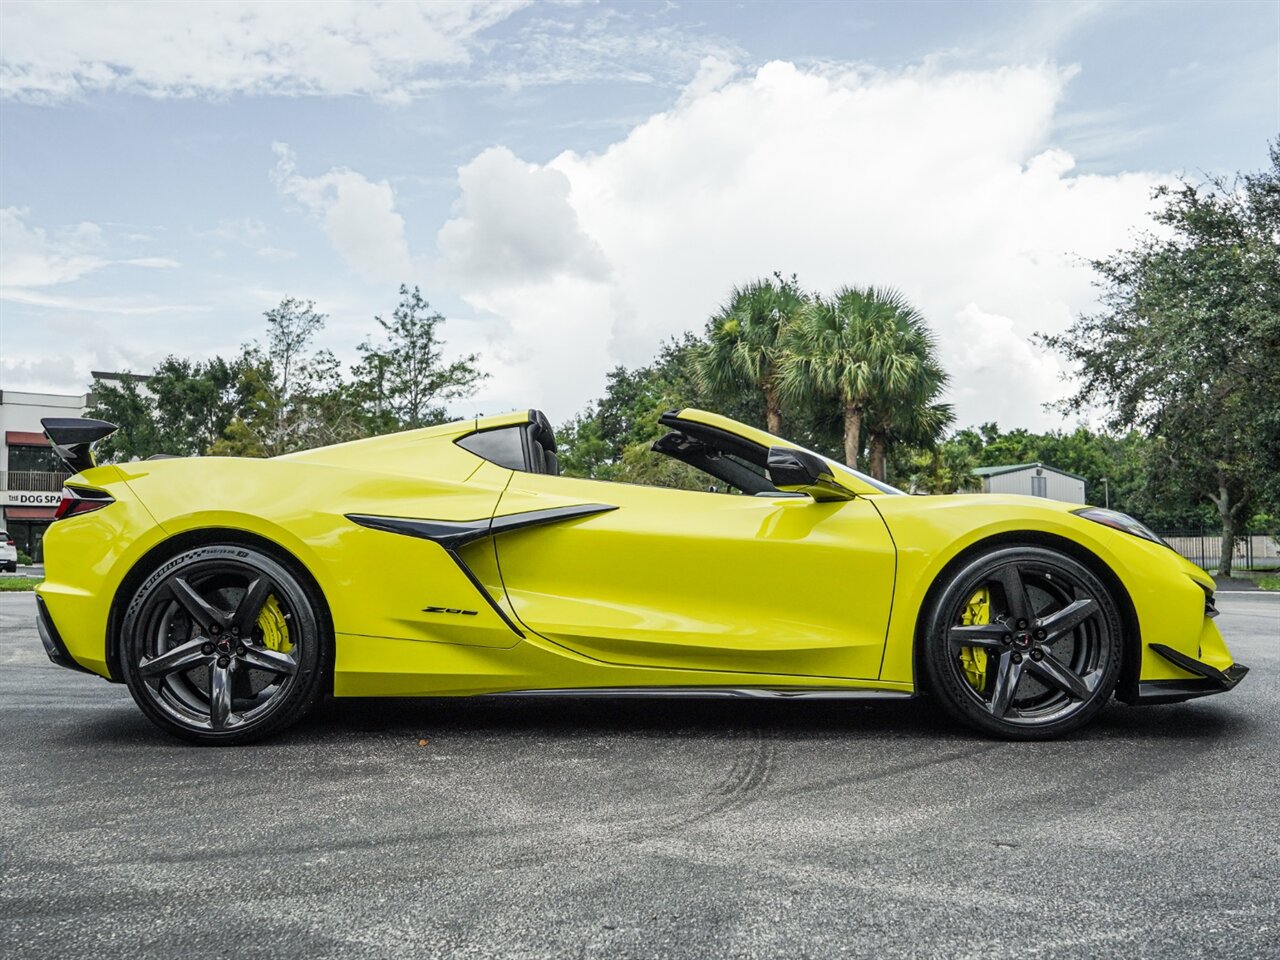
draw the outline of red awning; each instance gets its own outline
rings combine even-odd
[[[6,520],[53,520],[57,507],[37,507],[25,506],[14,507],[5,507],[4,514]]]
[[[8,446],[50,446],[50,441],[43,433],[20,431],[5,431],[5,441]]]

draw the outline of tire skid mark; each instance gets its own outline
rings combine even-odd
[[[751,804],[771,781],[775,772],[777,757],[777,745],[772,732],[761,727],[753,727],[746,732],[748,738],[744,749],[738,751],[724,779],[709,791],[689,809],[667,816],[648,819],[625,833],[620,839],[634,843],[689,829]]]
[[[916,761],[894,764],[875,771],[825,779],[781,790],[781,796],[793,797],[845,787],[860,786],[908,773],[912,773],[938,765],[977,757],[1007,748],[1005,743],[995,743],[951,751],[938,756]]]

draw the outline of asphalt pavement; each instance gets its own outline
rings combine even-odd
[[[303,725],[264,745],[202,750],[169,740],[143,719],[122,687],[52,666],[35,636],[32,596],[0,593],[0,955],[16,958],[395,957],[1280,957],[1280,594],[1220,595],[1220,627],[1251,674],[1230,694],[1180,705],[1142,708],[1112,704],[1084,733],[1048,744],[1002,744],[956,729],[925,702],[856,705],[827,702],[458,700],[334,701]]]

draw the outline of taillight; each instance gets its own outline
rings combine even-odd
[[[63,487],[62,498],[55,512],[54,521],[80,515],[100,509],[114,502],[113,498],[105,492],[86,488]]]

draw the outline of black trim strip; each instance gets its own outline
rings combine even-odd
[[[346,514],[347,519],[372,529],[414,537],[434,542],[451,551],[475,540],[484,538],[490,534],[491,521],[487,519],[468,521],[445,521],[352,514]]]
[[[447,553],[481,596],[517,637],[524,639],[525,635],[516,624],[490,594],[461,557],[453,549],[445,548]]]
[[[1226,687],[1234,686],[1240,677],[1233,679],[1227,674],[1234,668],[1241,666],[1236,664],[1225,673],[1210,665],[1194,659],[1166,645],[1158,643],[1150,643],[1150,648],[1177,666],[1187,671],[1211,680]],[[1243,669],[1247,672],[1247,667]]]
[[[537,510],[480,520],[453,521],[347,514],[346,518],[359,525],[373,529],[428,540],[441,546],[488,604],[517,636],[523,639],[525,635],[484,587],[456,550],[473,541],[532,526],[588,516],[619,509],[615,506],[600,504],[578,505]]]
[[[93,673],[78,663],[69,653],[50,615],[43,599],[37,594],[36,599],[38,633],[45,651],[52,663],[78,672]]]
[[[600,504],[584,504],[530,511],[485,519],[465,521],[451,521],[352,514],[346,514],[347,519],[370,528],[430,540],[452,551],[475,540],[526,527],[593,515],[619,509],[615,506]]]
[[[1236,663],[1221,671],[1163,644],[1151,643],[1150,648],[1181,669],[1197,675],[1194,679],[1139,681],[1136,697],[1127,702],[1144,705],[1173,703],[1229,691],[1235,687],[1250,670],[1246,665]]]
[[[493,517],[491,531],[493,535],[531,526],[594,515],[619,509],[615,506],[595,503],[545,509]]]
[[[654,686],[650,687],[616,687],[513,690],[484,695],[495,697],[636,698],[751,699],[814,700],[908,700],[917,697],[913,692],[859,688],[745,687],[711,686]]]

